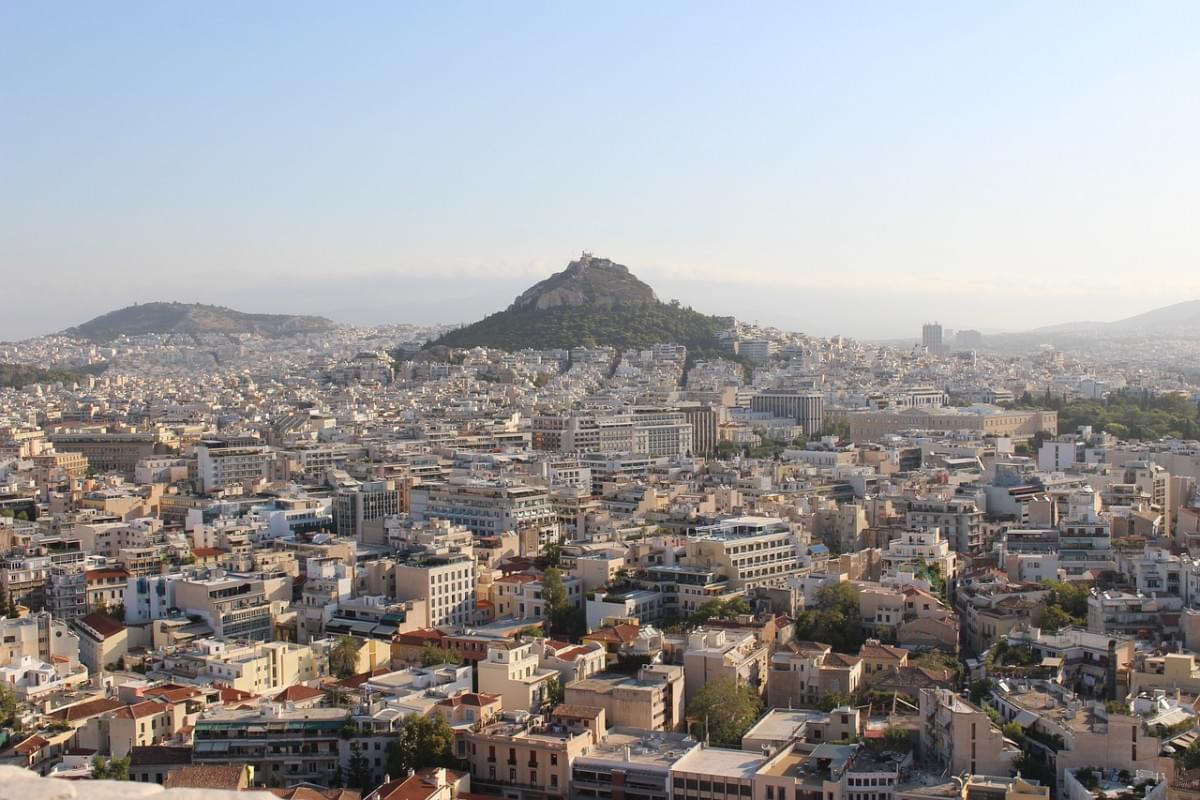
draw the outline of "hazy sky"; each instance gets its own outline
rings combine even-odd
[[[929,317],[955,328],[1020,329],[1075,319],[1113,319],[1200,295],[1200,3],[997,2],[827,3],[286,3],[7,2],[0,13],[0,339],[54,331],[131,302],[158,299],[223,303],[243,310],[323,313],[345,322],[467,321],[508,304],[521,289],[588,249],[628,265],[668,300],[815,333],[877,337],[915,334]]]

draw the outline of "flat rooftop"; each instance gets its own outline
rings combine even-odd
[[[634,728],[616,727],[608,730],[608,736],[603,743],[595,746],[587,756],[577,758],[572,764],[584,766],[594,761],[604,761],[594,765],[610,769],[613,761],[618,761],[667,768],[672,767],[692,750],[699,747],[699,742],[687,734],[666,732],[651,732]]]
[[[739,779],[750,780],[766,761],[763,756],[745,751],[716,748],[697,748],[679,760],[673,768],[677,771]]]
[[[822,720],[829,716],[825,713],[809,710],[777,709],[769,710],[766,715],[748,730],[743,738],[777,740],[786,740],[795,736],[799,728],[814,719]]]

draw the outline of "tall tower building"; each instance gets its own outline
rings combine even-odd
[[[940,323],[935,322],[933,323],[924,323],[922,330],[922,344],[930,353],[939,353],[943,352],[943,329]]]

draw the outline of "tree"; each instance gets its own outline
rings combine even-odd
[[[1065,627],[1075,624],[1076,620],[1068,614],[1060,607],[1056,605],[1048,605],[1042,617],[1041,624],[1042,629],[1048,632],[1056,632]]]
[[[1187,770],[1200,769],[1200,737],[1189,744],[1179,758],[1180,763],[1186,771]]]
[[[1023,743],[1026,737],[1024,726],[1014,720],[1004,724],[1002,727],[1002,732],[1005,737],[1019,744]]]
[[[349,635],[342,635],[337,641],[329,653],[329,671],[338,678],[346,678],[355,674],[357,670],[358,653],[362,645],[360,641]]]
[[[559,678],[552,678],[547,684],[545,699],[545,705],[552,709],[564,702],[565,694],[565,690]]]
[[[546,570],[542,580],[542,595],[545,602],[545,614],[552,632],[575,639],[586,632],[586,622],[582,608],[577,608],[570,600],[562,576],[562,571],[555,566]]]
[[[129,781],[130,757],[107,759],[103,756],[96,756],[93,761],[93,778],[97,780],[110,780]]]
[[[828,712],[845,705],[849,705],[850,699],[847,695],[835,692],[826,692],[820,698],[818,702],[818,706],[820,710]]]
[[[442,664],[460,664],[462,660],[458,652],[451,649],[431,644],[424,645],[420,657],[420,662],[422,666],[434,666]]]
[[[762,707],[762,699],[753,687],[738,685],[728,678],[722,678],[708,684],[699,690],[687,706],[690,731],[695,738],[703,740],[706,734],[711,745],[717,747],[740,747],[742,737],[755,721]]]
[[[688,623],[690,627],[697,627],[712,619],[726,619],[735,617],[742,614],[751,614],[752,610],[746,598],[739,596],[726,600],[716,598],[706,601],[696,608],[688,617]]]
[[[559,567],[561,558],[561,546],[556,542],[549,542],[542,550],[542,556],[548,567]]]
[[[814,607],[801,613],[796,620],[796,639],[809,640],[828,644],[839,652],[857,652],[865,639],[862,627],[857,593],[849,583],[842,583],[821,587],[817,593]]]
[[[353,742],[350,747],[351,755],[348,764],[348,770],[346,783],[352,788],[357,788],[364,797],[374,788],[374,776],[371,769],[369,759],[366,755],[361,742]]]
[[[981,705],[985,699],[989,696],[995,687],[995,683],[990,679],[985,678],[972,682],[969,688],[969,695],[971,702],[977,705]]]
[[[16,717],[18,707],[15,693],[0,683],[0,726],[8,726],[13,724]]]
[[[387,745],[387,772],[394,776],[407,774],[408,770],[430,767],[452,767],[456,765],[454,731],[443,717],[437,714],[427,717],[414,714],[406,718],[395,738]]]

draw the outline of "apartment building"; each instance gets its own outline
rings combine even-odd
[[[1020,749],[1006,739],[984,711],[952,691],[943,689],[926,689],[921,691],[919,701],[921,724],[919,735],[920,754],[926,762],[948,770],[952,774],[1010,775],[1013,771],[1013,765],[1020,754]]]
[[[634,676],[619,673],[603,672],[566,684],[564,700],[568,705],[604,708],[606,719],[614,725],[653,731],[676,731],[683,720],[684,710],[684,668],[676,665],[646,665]]]
[[[289,711],[276,704],[266,704],[260,707],[210,710],[196,721],[193,734],[193,764],[213,764],[244,763],[253,767],[258,780],[289,785],[300,782],[329,785],[340,780],[342,761],[342,730],[350,719],[350,710],[343,708],[315,708]]]
[[[783,389],[766,389],[751,397],[750,405],[751,411],[769,413],[777,417],[792,419],[803,428],[805,434],[810,436],[818,433],[824,428],[824,395],[819,392],[806,392]]]
[[[752,632],[700,628],[687,636],[687,647],[683,654],[685,681],[688,702],[706,684],[720,680],[728,680],[738,685],[751,687],[760,692],[764,691],[767,682],[768,658],[768,647],[760,642]]]
[[[384,524],[386,518],[408,509],[402,507],[402,494],[392,480],[367,482],[351,488],[341,488],[335,493],[333,505],[333,517],[336,531],[341,536],[372,544],[387,544],[387,539]]]
[[[506,716],[506,720],[483,726],[480,730],[467,733],[467,755],[473,787],[483,792],[504,795],[512,800],[565,800],[569,795],[572,763],[602,740],[606,733],[605,714],[601,709],[578,708],[562,705],[549,716],[525,715]]]
[[[473,623],[476,604],[477,565],[474,559],[466,555],[417,555],[404,562],[397,563],[393,568],[395,595],[398,600],[423,600],[427,617],[424,627],[443,626],[462,627]]]
[[[411,513],[417,520],[442,519],[464,527],[479,536],[488,536],[531,529],[537,530],[543,543],[557,540],[559,532],[556,513],[548,489],[500,482],[485,483],[452,483],[413,488]]]
[[[697,528],[695,534],[687,539],[684,563],[690,566],[717,569],[728,581],[731,589],[746,590],[761,586],[784,586],[788,577],[800,571],[803,543],[787,522],[776,518],[764,517],[739,517],[724,520],[716,524]]]
[[[270,453],[267,447],[260,445],[238,445],[222,440],[203,440],[195,446],[198,482],[201,492],[208,494],[249,481],[265,480],[269,478]]]
[[[319,679],[326,673],[325,659],[308,646],[279,641],[261,642],[229,641],[214,639],[204,639],[193,642],[189,647],[165,653],[155,660],[151,672],[173,682],[199,686],[218,684],[259,695]]]
[[[265,577],[228,573],[218,570],[209,577],[182,578],[174,582],[175,607],[187,614],[198,616],[206,621],[216,636],[221,638],[267,641],[273,638],[272,601],[291,602],[291,579],[287,577]]]
[[[547,699],[550,682],[558,680],[558,671],[539,666],[539,658],[531,642],[505,640],[488,643],[486,658],[476,663],[478,691],[499,696],[505,711],[539,711]]]

